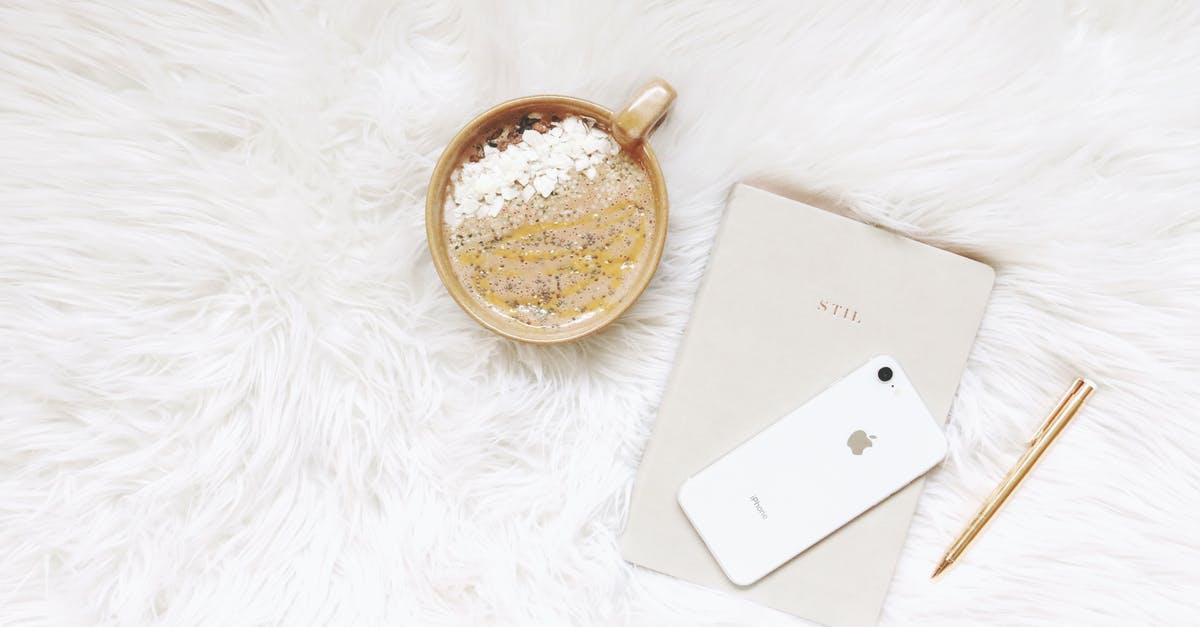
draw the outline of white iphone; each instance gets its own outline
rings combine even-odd
[[[752,584],[928,471],[945,457],[947,445],[945,437],[895,358],[879,355],[685,481],[677,492],[680,506],[728,578],[739,586]]]

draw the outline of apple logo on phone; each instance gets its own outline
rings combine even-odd
[[[860,429],[851,434],[847,441],[847,445],[851,450],[854,455],[861,455],[867,448],[871,447],[876,436],[872,435],[868,435],[865,431]]]

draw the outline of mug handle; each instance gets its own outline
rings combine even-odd
[[[613,115],[611,126],[614,138],[624,147],[633,147],[641,143],[661,121],[675,100],[676,92],[668,83],[661,79],[654,79],[642,87],[624,107]]]

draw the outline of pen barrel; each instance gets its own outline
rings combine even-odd
[[[1015,490],[1017,486],[1036,460],[1031,461],[1028,459],[1035,450],[1031,447],[1025,451],[1014,466],[984,502],[956,540],[947,551],[946,558],[952,560],[956,559],[984,528]],[[1024,467],[1024,472],[1018,473]]]
[[[944,558],[948,561],[955,560],[985,527],[1040,460],[1093,391],[1095,384],[1081,379],[1076,381],[1069,393],[1060,401],[1038,430],[1029,446],[985,501],[960,535],[947,551]]]

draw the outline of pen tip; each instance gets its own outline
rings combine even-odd
[[[936,568],[933,572],[930,578],[935,579],[949,567],[953,563],[949,561],[942,561]]]

